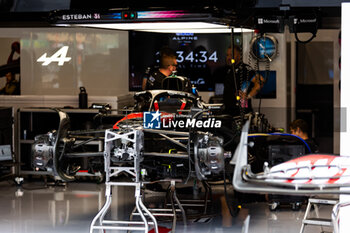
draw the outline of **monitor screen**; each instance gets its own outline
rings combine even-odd
[[[220,73],[215,71],[226,65],[226,51],[231,43],[231,35],[226,33],[219,34],[185,33],[165,33],[137,32],[133,31],[129,33],[129,91],[137,91],[141,90],[143,76],[147,68],[156,66],[159,61],[159,51],[164,47],[169,47],[176,52],[178,65],[177,70],[177,75],[186,77],[190,79],[191,83],[195,85],[199,91],[215,91],[215,83],[223,83],[223,74],[216,77],[215,73]],[[242,39],[242,33],[237,33],[234,37],[235,44],[241,45]]]

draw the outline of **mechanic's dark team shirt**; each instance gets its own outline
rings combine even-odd
[[[224,96],[223,94],[225,109],[225,113],[229,114],[233,116],[240,116],[240,108],[239,106],[240,102],[235,97],[239,95],[238,90],[245,91],[248,95],[254,85],[250,82],[256,74],[256,73],[251,67],[241,62],[237,65],[235,67],[236,84],[235,83],[234,77],[232,73],[232,67],[227,65],[225,78],[224,83]],[[247,106],[242,106],[242,110],[246,113],[251,112],[252,110],[251,100],[249,98]],[[236,86],[237,84],[237,90],[236,91]]]
[[[149,71],[149,74],[147,74],[147,71],[144,78],[147,78],[147,81],[146,90],[153,90],[162,89],[162,83],[163,79],[167,77],[157,69],[156,69],[152,71]]]
[[[20,94],[20,90],[19,83],[17,80],[12,80],[8,83],[6,83],[6,85],[2,88],[0,90],[0,94],[3,95],[18,95]]]
[[[313,153],[319,153],[319,148],[317,142],[312,138],[308,138],[310,139],[306,139],[305,141],[309,146],[312,154]]]

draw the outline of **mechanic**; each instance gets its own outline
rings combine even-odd
[[[11,52],[8,58],[7,63],[7,64],[16,63],[20,63],[20,44],[17,40],[16,42],[13,42],[11,46]],[[18,58],[14,59],[16,53],[18,56]]]
[[[306,121],[302,119],[297,119],[290,123],[289,127],[291,134],[295,135],[301,138],[308,144],[310,148],[312,153],[318,153],[319,151],[318,145],[314,139],[308,137],[308,132],[307,134],[308,129],[308,125]]]
[[[226,62],[227,68],[225,76],[224,85],[224,91],[223,100],[225,107],[225,113],[234,116],[239,116],[241,112],[240,110],[241,108],[244,113],[248,113],[253,111],[251,103],[251,98],[255,96],[259,91],[262,87],[265,80],[262,76],[256,73],[249,65],[245,64],[242,60],[239,46],[235,45],[234,48],[234,60],[232,61],[232,50],[230,46],[227,50],[226,57]],[[232,72],[233,70],[232,63],[233,61],[235,65],[235,79]],[[240,108],[239,103],[241,106]]]
[[[6,74],[6,83],[4,87],[0,89],[0,94],[5,95],[18,95],[20,94],[20,90],[19,83],[15,78],[15,74],[10,72]]]
[[[176,72],[177,62],[176,57],[176,53],[171,49],[167,47],[163,48],[160,52],[160,62],[159,67],[160,68],[156,69],[147,68],[145,75],[143,79],[142,88],[142,90],[149,90],[162,89],[162,80]]]

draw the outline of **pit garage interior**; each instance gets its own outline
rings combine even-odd
[[[0,0],[0,232],[26,233],[51,232],[238,232],[246,233],[348,232],[350,211],[348,170],[350,155],[349,102],[350,48],[350,1],[249,0],[227,1],[139,1],[25,0]],[[253,113],[246,113],[239,106],[240,114],[234,117],[224,112],[224,93],[227,75],[227,51],[237,46],[244,62],[265,81],[257,95],[251,99]],[[177,72],[163,82],[161,90],[142,91],[142,83],[149,67],[159,64],[161,48],[165,46],[170,47],[177,56]],[[317,142],[318,150],[314,156],[306,141],[290,133],[289,124],[297,119],[303,119],[309,125],[307,134]],[[7,94],[6,86],[11,81],[18,91]],[[149,125],[155,118],[160,119],[162,126]],[[231,69],[237,69],[234,59],[229,60]],[[232,79],[240,79],[236,73]]]

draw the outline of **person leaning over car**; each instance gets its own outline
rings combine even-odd
[[[162,80],[167,77],[173,74],[176,70],[177,65],[176,54],[172,49],[168,48],[163,48],[160,52],[160,61],[159,68],[157,69],[152,70],[148,68],[144,76],[142,84],[142,90],[151,90],[162,89]]]

